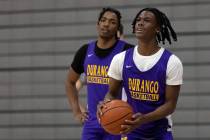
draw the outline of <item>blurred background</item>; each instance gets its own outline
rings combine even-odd
[[[163,11],[169,18],[174,28],[178,35],[178,42],[172,44],[172,47],[165,46],[178,56],[183,61],[184,69],[184,84],[182,87],[176,111],[173,115],[174,127],[173,126],[175,140],[210,140],[210,38],[210,0],[103,0],[4,0],[0,0],[0,140],[79,140],[81,132],[81,126],[74,119],[67,100],[64,83],[67,73],[67,71],[75,53],[83,44],[96,39],[96,24],[99,13],[103,7],[110,6],[118,9],[122,13],[125,37],[128,42],[135,44],[136,40],[132,34],[131,23],[138,11],[145,7],[156,7]],[[81,99],[85,104],[85,87],[81,92]]]

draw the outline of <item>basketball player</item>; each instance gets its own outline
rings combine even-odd
[[[79,49],[76,54],[69,70],[67,79],[66,84],[66,90],[69,102],[72,108],[75,118],[80,122],[84,124],[83,129],[82,136],[82,140],[119,140],[121,136],[113,136],[105,132],[102,128],[98,122],[96,115],[97,108],[97,104],[104,99],[105,95],[108,91],[108,86],[109,82],[108,73],[109,66],[114,55],[132,47],[133,46],[123,41],[118,39],[117,32],[121,23],[121,16],[120,12],[115,9],[111,8],[103,8],[99,16],[97,24],[98,36],[97,41],[93,41],[86,44]],[[87,80],[87,94],[88,113],[81,111],[78,96],[78,92],[76,89],[76,82],[79,78],[80,74],[84,72]]]
[[[166,39],[171,45],[171,38],[175,41],[178,39],[173,29],[167,16],[162,12],[155,8],[146,8],[139,11],[133,22],[133,31],[138,41],[138,43],[135,48],[130,49],[124,52],[117,54],[112,60],[108,74],[110,78],[109,91],[105,98],[105,102],[116,98],[122,84],[124,88],[127,96],[127,102],[132,106],[135,113],[132,120],[126,120],[124,125],[121,126],[121,133],[127,136],[122,139],[125,140],[172,140],[173,138],[171,130],[172,126],[170,116],[175,110],[181,86],[183,82],[183,68],[182,63],[179,58],[161,46],[160,43],[165,44]],[[101,104],[98,108],[100,113],[100,108],[104,106]]]
[[[86,81],[86,77],[84,73],[83,73],[79,76],[81,77],[77,80],[76,84],[76,88],[78,91],[79,92],[83,87],[83,86],[87,84]],[[117,36],[120,40],[124,40],[123,27],[123,26],[121,23],[117,32]]]

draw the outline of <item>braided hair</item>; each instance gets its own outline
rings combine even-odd
[[[145,8],[139,11],[139,12],[134,19],[132,23],[133,33],[135,33],[135,26],[137,21],[136,21],[140,14],[144,11],[148,11],[152,12],[155,16],[158,24],[160,28],[160,33],[159,31],[156,35],[158,43],[163,42],[161,43],[165,44],[165,38],[169,43],[170,45],[171,43],[171,36],[175,42],[176,40],[177,42],[177,36],[174,30],[171,25],[169,20],[165,14],[159,10],[155,8]]]

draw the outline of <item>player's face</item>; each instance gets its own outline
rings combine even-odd
[[[142,39],[149,40],[154,39],[156,36],[156,34],[159,29],[159,27],[156,20],[155,16],[152,12],[148,11],[143,11],[137,18],[135,26],[135,34],[138,39]]]
[[[117,32],[118,28],[118,23],[119,25],[118,20],[116,14],[112,12],[108,11],[106,12],[105,12],[101,19],[99,21],[97,26],[98,30],[99,36],[105,38],[111,38],[115,36]]]

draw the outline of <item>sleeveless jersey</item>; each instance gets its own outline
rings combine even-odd
[[[171,53],[165,49],[162,55],[158,61],[152,68],[148,70],[143,72],[138,69],[135,64],[133,60],[133,54],[134,50],[133,48],[126,51],[125,58],[123,66],[123,86],[125,90],[127,97],[127,102],[132,106],[135,113],[139,112],[143,114],[145,114],[153,111],[163,104],[164,104],[165,100],[166,77],[166,73],[167,65],[169,58],[171,55]],[[147,123],[142,125],[138,128],[133,131],[129,134],[135,137],[149,138],[153,136],[160,136],[161,138],[161,133],[166,131],[169,126],[170,128],[167,118],[164,118],[159,120]]]
[[[124,41],[119,40],[116,44],[113,49],[109,54],[108,56],[101,58],[96,55],[94,49],[95,51],[96,44],[95,46],[96,42],[95,41],[90,43],[89,44],[87,51],[85,60],[84,65],[85,71],[84,69],[87,79],[87,96],[88,100],[87,100],[89,116],[89,121],[95,121],[92,125],[93,127],[93,125],[97,126],[97,119],[96,114],[97,110],[97,106],[99,102],[99,101],[103,101],[105,96],[108,91],[109,78],[108,77],[108,70],[113,57],[117,54],[123,51],[125,43]]]

